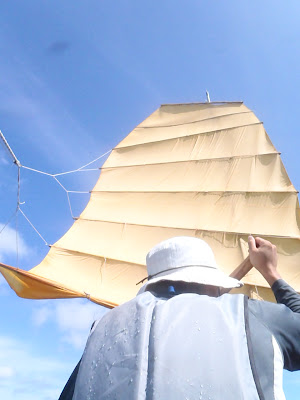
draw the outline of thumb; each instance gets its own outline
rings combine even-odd
[[[250,236],[249,234],[248,241],[249,250],[253,252],[254,250],[255,252],[257,248],[256,247],[256,243],[254,238],[251,234]]]

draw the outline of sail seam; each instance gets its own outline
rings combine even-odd
[[[241,155],[222,157],[211,158],[199,159],[195,159],[181,160],[175,161],[161,162],[142,164],[121,165],[115,166],[101,167],[100,170],[106,170],[111,169],[124,168],[142,166],[161,165],[165,165],[178,163],[197,162],[202,162],[224,160],[236,159],[251,158],[263,156],[274,155],[281,155],[281,153],[277,152],[268,152],[270,153],[265,153],[249,155]]]
[[[178,126],[187,125],[196,123],[225,117],[232,117],[233,115],[252,114],[257,118],[252,111],[247,111],[243,112],[233,113],[228,114],[224,114],[217,116],[206,118],[198,120],[181,123],[168,125],[147,126],[140,126],[140,125],[134,129],[142,129],[161,128],[175,127]]]

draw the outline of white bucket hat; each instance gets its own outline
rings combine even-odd
[[[140,289],[139,293],[143,292],[148,286],[162,280],[181,281],[209,285],[226,288],[234,288],[243,286],[243,283],[233,278],[229,277],[219,270],[215,260],[213,252],[209,245],[204,241],[200,239],[192,237],[175,237],[159,243],[150,250],[146,259],[148,275],[148,282]]]

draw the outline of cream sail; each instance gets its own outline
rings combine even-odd
[[[102,168],[100,177],[93,190],[87,207],[66,234],[52,246],[48,254],[42,262],[28,272],[1,264],[0,270],[17,294],[26,298],[46,298],[87,297],[100,304],[110,307],[123,303],[133,297],[140,287],[135,284],[146,276],[145,257],[150,248],[160,241],[175,236],[187,235],[201,238],[208,242],[214,251],[218,263],[227,274],[231,273],[247,256],[247,237],[249,233],[271,240],[277,247],[279,255],[279,270],[285,280],[300,292],[300,232],[298,195],[289,178],[277,152],[257,117],[242,102],[163,105],[138,126],[114,149]],[[249,294],[258,293],[262,298],[270,299],[271,294],[267,284],[259,274],[252,270],[243,280],[246,285],[243,290]]]

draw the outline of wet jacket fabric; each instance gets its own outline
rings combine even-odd
[[[281,279],[273,288],[277,300],[287,305],[281,305],[251,300],[242,295],[226,295],[216,298],[189,293],[167,298],[158,297],[150,292],[145,292],[129,302],[107,313],[93,328],[87,343],[77,374],[73,373],[72,384],[66,386],[66,392],[70,397],[60,397],[60,399],[130,399],[149,400],[168,399],[177,400],[212,399],[277,400],[284,399],[282,388],[282,367],[292,370],[300,369],[300,350],[299,346],[300,330],[300,296]]]

